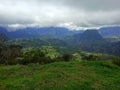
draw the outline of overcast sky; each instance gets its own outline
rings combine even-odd
[[[45,27],[52,26],[58,26],[65,27],[73,29],[79,29],[94,28],[98,28],[104,26],[109,26],[120,25],[120,0],[0,0],[0,25],[12,27],[16,28],[20,27],[37,26]]]

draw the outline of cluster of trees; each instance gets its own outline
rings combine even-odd
[[[0,46],[0,64],[12,64],[16,61],[14,60],[21,55],[21,51],[22,47],[18,45],[12,45],[8,47],[5,47],[4,44],[1,43]]]
[[[0,43],[0,64],[10,65],[17,64],[21,64],[26,65],[24,64],[34,63],[45,64],[53,62],[66,61],[79,61],[79,62],[83,60],[87,60],[91,61],[96,60],[110,60],[110,59],[114,60],[113,63],[117,64],[118,66],[120,62],[119,58],[117,58],[114,56],[107,55],[101,54],[92,53],[88,53],[80,51],[75,53],[61,53],[59,49],[55,49],[57,48],[53,46],[45,46],[28,48],[22,48],[21,46],[17,45],[4,46],[4,44],[2,43]],[[119,60],[116,60],[117,59]]]
[[[56,50],[53,46],[45,46],[34,48],[23,48],[22,50],[22,47],[18,45],[12,45],[8,47],[5,47],[1,42],[0,53],[0,64],[4,64],[8,65],[11,64],[9,65],[14,64],[22,64],[37,63],[44,64],[53,62],[58,61],[70,61],[74,58],[75,60],[75,58],[79,58],[80,60],[80,56],[76,54],[72,55],[69,54],[63,55]]]
[[[22,47],[18,45],[12,45],[8,47],[5,47],[1,42],[0,49],[0,64],[21,64],[36,63],[42,63],[40,64],[45,63],[52,62],[54,59],[60,56],[61,55],[57,52],[56,51],[52,46],[45,46],[38,48],[34,48],[22,49]]]
[[[22,53],[22,64],[33,63],[37,63],[44,64],[52,62],[54,62],[57,57],[60,57],[60,53],[57,52],[54,48],[55,47],[49,46],[44,46],[36,48],[31,48],[23,50]]]
[[[35,63],[44,64],[53,62],[66,61],[81,61],[81,59],[82,59],[80,54],[77,53],[73,54],[64,54],[60,52],[58,52],[60,51],[55,48],[57,47],[51,46],[44,46],[38,47],[34,48],[36,47],[22,48],[21,46],[17,45],[12,45],[5,47],[7,46],[4,46],[1,42],[0,53],[0,64],[12,65],[15,64],[24,64]]]

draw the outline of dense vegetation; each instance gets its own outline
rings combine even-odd
[[[78,47],[73,48],[71,47],[66,48],[64,47],[53,46],[49,45],[50,46],[33,47],[22,48],[21,46],[17,45],[15,45],[5,46],[4,43],[1,43],[0,52],[0,64],[12,65],[19,64],[23,64],[23,65],[31,63],[35,63],[44,64],[53,62],[66,61],[77,61],[90,60],[94,61],[92,60],[114,60],[113,64],[114,63],[118,65],[119,65],[120,60],[119,60],[120,58],[119,57],[105,54],[94,53],[90,53],[84,52]]]

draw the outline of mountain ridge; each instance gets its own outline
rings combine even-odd
[[[20,29],[13,31],[9,32],[9,30],[8,32],[6,28],[0,27],[0,32],[4,32],[8,37],[13,39],[16,38],[60,38],[71,35],[75,35],[74,34],[82,32],[83,31],[76,31],[70,30],[66,28],[58,27],[50,27],[36,28],[31,28],[27,27],[29,28]]]
[[[39,28],[37,27],[29,27],[21,29],[16,29],[15,31],[11,31],[4,27],[0,27],[0,32],[4,33],[5,35],[6,33],[6,36],[13,39],[16,38],[59,38],[63,37],[70,36],[85,32],[85,30],[80,30],[78,31],[74,30],[70,30],[66,28],[60,27],[43,27]],[[115,37],[120,37],[120,27],[118,26],[114,27],[105,27],[101,28],[98,30],[99,32],[102,36],[102,37],[107,38],[105,37],[109,38],[108,37],[110,38]]]

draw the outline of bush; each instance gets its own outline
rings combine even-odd
[[[75,53],[76,54],[65,54],[61,57],[59,57],[58,56],[57,61],[68,61],[66,62],[71,61],[81,61],[81,56],[79,54]]]
[[[100,58],[98,56],[94,54],[85,53],[81,55],[83,61],[84,60],[88,60],[93,61],[94,60],[98,60]]]
[[[120,66],[120,58],[117,59],[112,61],[112,63],[117,65]]]
[[[74,54],[72,54],[72,61],[80,61],[78,62],[82,61],[82,58],[80,54],[76,53]]]
[[[63,61],[71,61],[72,57],[72,55],[70,54],[67,54],[63,55],[62,59],[63,57]]]

